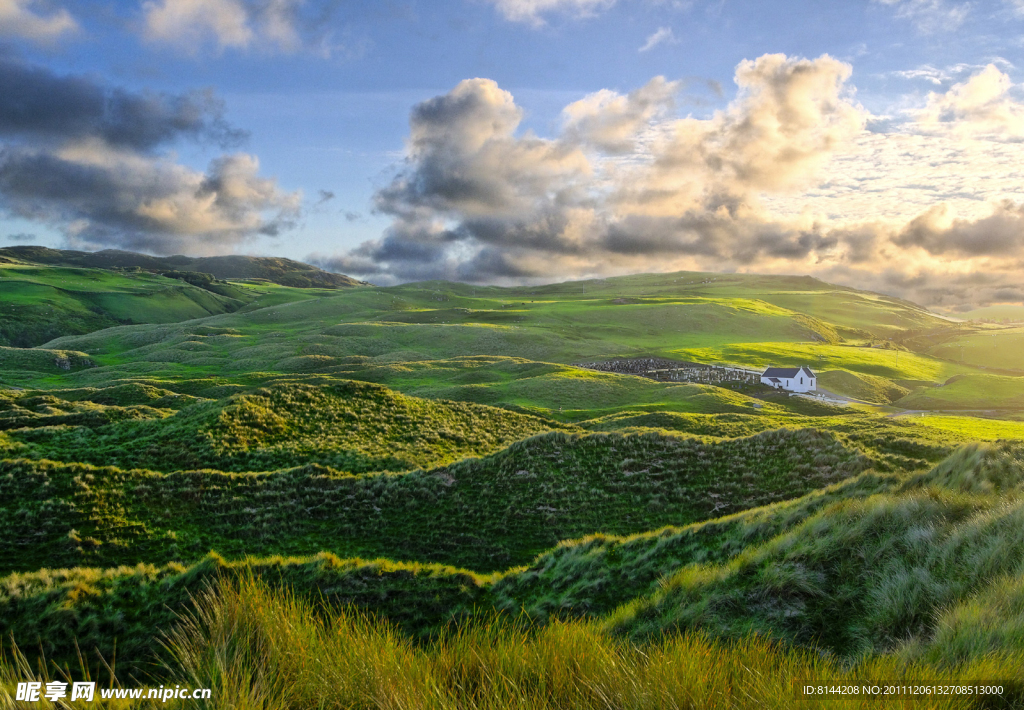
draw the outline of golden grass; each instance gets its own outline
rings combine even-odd
[[[900,661],[894,656],[877,656],[846,667],[830,656],[785,647],[757,634],[729,644],[700,633],[667,635],[651,645],[637,646],[602,632],[594,623],[557,621],[538,629],[525,622],[496,617],[449,629],[431,641],[417,646],[384,622],[350,610],[324,610],[286,591],[274,590],[251,577],[223,584],[199,597],[195,608],[167,638],[164,646],[172,683],[213,689],[210,701],[193,701],[186,707],[279,710],[296,708],[410,710],[678,709],[683,708],[980,708],[977,696],[879,697],[862,694],[809,696],[799,690],[806,685],[878,685],[884,681],[941,684],[1012,677],[1020,666],[1020,658],[984,659],[950,670]],[[37,677],[17,651],[0,660],[0,707],[15,707],[9,694],[18,680]],[[115,707],[156,708],[143,701]],[[174,700],[159,707],[178,708],[187,706]]]

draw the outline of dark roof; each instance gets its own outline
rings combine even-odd
[[[781,382],[778,378],[772,377],[768,379],[772,382],[781,384]]]
[[[807,367],[793,368],[785,368],[769,367],[763,372],[762,377],[773,377],[790,379],[795,377],[802,371],[806,372],[807,376],[811,377],[815,377],[814,373]]]

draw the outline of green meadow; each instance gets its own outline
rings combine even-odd
[[[1012,707],[1024,704],[1024,367],[1015,368],[1013,327],[951,321],[905,301],[800,277],[682,272],[510,288],[427,282],[385,288],[346,282],[290,261],[244,261],[245,276],[179,271],[128,254],[105,266],[96,258],[28,250],[0,262],[0,675],[0,707],[11,707],[17,681],[91,677],[106,685],[173,684],[214,688],[210,708],[351,708]],[[797,397],[755,383],[662,381],[585,367],[633,357],[736,367],[810,366],[833,398]],[[882,681],[999,681],[1001,697],[806,697],[798,686]],[[150,708],[146,701],[121,701],[109,707]]]

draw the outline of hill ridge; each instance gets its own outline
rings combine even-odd
[[[38,264],[108,269],[123,268],[138,268],[154,271],[191,271],[207,273],[218,279],[264,279],[281,285],[302,288],[349,288],[369,284],[344,275],[325,271],[316,266],[281,257],[265,257],[242,255],[195,257],[176,255],[161,257],[114,249],[93,252],[55,249],[30,245],[0,248],[0,257]]]

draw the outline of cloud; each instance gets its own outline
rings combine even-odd
[[[0,56],[0,136],[24,138],[35,141],[58,142],[96,138],[109,145],[140,150],[147,150],[176,139],[209,141],[221,145],[237,144],[245,137],[244,133],[230,127],[223,117],[224,105],[211,91],[195,91],[180,95],[147,92],[133,93],[121,89],[104,87],[82,76],[58,76],[41,67],[28,66],[10,57]]]
[[[333,45],[331,33],[326,27],[337,3],[330,0],[309,2],[305,0],[148,0],[143,3],[144,37],[151,42],[172,46],[185,53],[195,55],[212,46],[216,51],[231,49],[291,53],[306,48],[324,57],[341,50],[346,54],[359,54],[364,48],[361,42],[350,48]]]
[[[944,94],[930,93],[926,107],[917,116],[918,128],[929,129],[951,127],[961,132],[967,132],[1015,140],[1024,139],[1024,107],[1009,95],[1013,85],[1009,77],[993,64],[989,64],[981,71],[971,76],[967,81],[957,84]]]
[[[17,233],[15,234],[8,234],[5,238],[7,242],[22,243],[32,243],[37,241],[37,236],[32,233]]]
[[[659,75],[644,86],[626,95],[607,90],[595,92],[565,107],[563,113],[565,138],[583,144],[590,144],[609,153],[627,153],[635,151],[642,132],[658,119],[664,119],[673,108],[673,98],[682,86],[679,82],[668,81]]]
[[[536,26],[544,25],[543,15],[549,13],[562,13],[578,17],[592,16],[597,11],[612,6],[616,0],[487,0],[493,4],[500,14],[510,21],[527,23]]]
[[[970,12],[971,6],[970,2],[949,2],[945,0],[872,0],[877,3],[895,8],[897,18],[910,20],[923,34],[931,34],[939,32],[951,32],[956,30],[963,24]]]
[[[522,111],[511,94],[489,79],[471,79],[413,108],[404,166],[375,196],[375,210],[393,220],[382,236],[345,253],[311,255],[319,265],[381,283],[440,278],[472,282],[518,284],[650,271],[711,270],[809,274],[949,308],[998,300],[1019,292],[1024,261],[1024,170],[1014,138],[1020,108],[1003,73],[986,67],[944,93],[934,93],[883,132],[866,126],[873,117],[854,100],[850,66],[826,55],[813,59],[767,55],[739,63],[735,73],[736,93],[727,106],[707,117],[678,116],[675,100],[681,84],[658,76],[630,93],[601,90],[565,107],[560,128],[549,138],[521,130]]]
[[[957,217],[955,211],[946,204],[941,204],[927,210],[909,222],[892,240],[898,245],[908,247],[918,247],[932,255],[940,256],[969,257],[983,256],[1024,258],[1024,206],[1008,199],[991,204],[991,213],[983,218],[970,220]]]
[[[643,53],[648,51],[663,43],[675,44],[677,41],[671,28],[667,27],[660,27],[646,39],[645,44],[638,49],[638,53]]]
[[[752,263],[763,253],[777,259],[836,247],[827,235],[798,231],[763,216],[756,194],[764,190],[785,191],[799,189],[810,183],[830,154],[863,129],[866,113],[852,102],[843,87],[851,67],[828,56],[810,60],[768,55],[736,67],[737,97],[726,109],[707,119],[674,118],[671,105],[680,85],[658,77],[630,94],[600,91],[566,107],[562,132],[553,140],[516,132],[523,114],[511,95],[489,79],[464,80],[449,93],[421,103],[412,110],[406,168],[375,196],[376,210],[395,219],[384,236],[330,262],[341,270],[402,280],[414,278],[456,278],[464,280],[513,280],[647,268],[668,256],[679,259],[702,257],[724,265]]]
[[[11,215],[48,224],[62,230],[70,243],[83,246],[113,246],[155,252],[223,253],[255,234],[276,234],[293,223],[299,210],[299,195],[281,192],[271,179],[259,177],[257,158],[243,153],[223,155],[212,160],[204,173],[177,163],[160,150],[180,140],[235,144],[241,135],[223,120],[221,102],[206,91],[175,95],[130,92],[101,86],[81,77],[58,76],[40,68],[20,64],[8,58],[0,61],[0,208]]]
[[[43,4],[33,0],[0,0],[0,36],[25,39],[44,44],[51,44],[59,38],[77,30],[78,26],[72,16],[63,8],[44,15],[33,11],[32,7]]]

